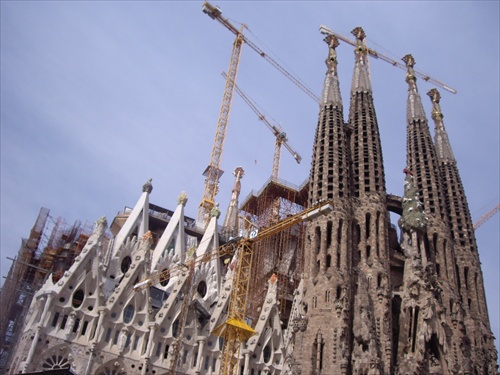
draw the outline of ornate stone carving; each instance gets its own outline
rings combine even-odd
[[[149,194],[151,193],[153,189],[152,182],[152,178],[150,178],[143,186],[143,192],[147,192]]]

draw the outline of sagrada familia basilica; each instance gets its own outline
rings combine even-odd
[[[153,187],[148,180],[135,206],[112,222],[113,237],[106,236],[108,223],[105,217],[98,220],[84,247],[69,268],[50,275],[33,297],[6,374],[56,373],[57,369],[80,375],[170,374],[319,375],[497,374],[497,353],[489,322],[479,256],[467,200],[443,120],[438,90],[428,91],[435,138],[431,134],[414,71],[415,59],[410,55],[403,57],[407,67],[407,157],[401,177],[404,195],[399,197],[386,193],[383,157],[368,65],[364,30],[357,27],[353,32],[357,39],[347,123],[339,86],[336,48],[339,42],[333,35],[326,38],[328,46],[327,68],[316,131],[309,180],[297,193],[305,209],[327,201],[330,210],[286,229],[281,236],[294,236],[280,261],[250,281],[247,319],[233,323],[240,332],[248,332],[232,356],[230,370],[223,369],[221,357],[230,337],[216,334],[227,321],[241,254],[217,250],[247,234],[242,230],[229,237],[221,235],[218,208],[213,209],[207,225],[201,231],[183,214],[188,198],[181,193],[174,211],[162,211],[149,203]],[[299,275],[292,288],[280,295],[283,282],[293,272]],[[234,186],[232,207],[238,209],[238,183]],[[390,219],[390,211],[400,215],[398,231]],[[266,255],[279,250],[269,245]],[[263,288],[254,294],[257,283]],[[160,231],[157,223],[164,220]]]

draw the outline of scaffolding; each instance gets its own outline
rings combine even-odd
[[[293,300],[293,292],[299,284],[303,268],[304,223],[299,223],[254,244],[254,258],[251,277],[252,281],[249,290],[249,306],[247,310],[250,319],[254,320],[258,318],[267,290],[267,281],[274,273],[278,278],[278,297],[281,319],[286,327]],[[306,180],[301,186],[296,186],[278,178],[271,177],[259,191],[252,191],[243,202],[240,207],[240,214],[246,223],[251,222],[253,227],[260,229],[270,226],[292,215],[298,214],[306,208],[308,193],[308,185]]]
[[[31,231],[28,239],[22,239],[17,257],[13,261],[1,291],[0,318],[0,373],[4,373],[11,362],[11,356],[33,296],[51,273],[54,282],[70,267],[85,245],[93,229],[93,224],[82,225],[80,221],[76,221],[74,225],[68,226],[62,218],[53,219],[50,215],[50,210],[42,207]],[[110,239],[110,234],[106,233],[106,238]]]

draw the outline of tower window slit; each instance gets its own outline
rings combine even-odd
[[[371,217],[370,213],[367,213],[365,219],[365,232],[366,238],[369,238],[370,236],[370,223],[371,225],[370,221]]]
[[[332,233],[333,223],[332,221],[328,221],[327,224],[327,231],[326,236],[327,234],[326,245],[328,249],[331,245],[332,241]]]

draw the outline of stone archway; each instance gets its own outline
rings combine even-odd
[[[71,369],[73,366],[74,357],[71,349],[67,344],[63,344],[52,347],[42,353],[38,358],[36,368],[43,371],[63,369]]]
[[[95,375],[127,375],[126,367],[125,366],[122,362],[122,361],[115,359],[116,360],[111,360],[102,365],[96,370]]]

